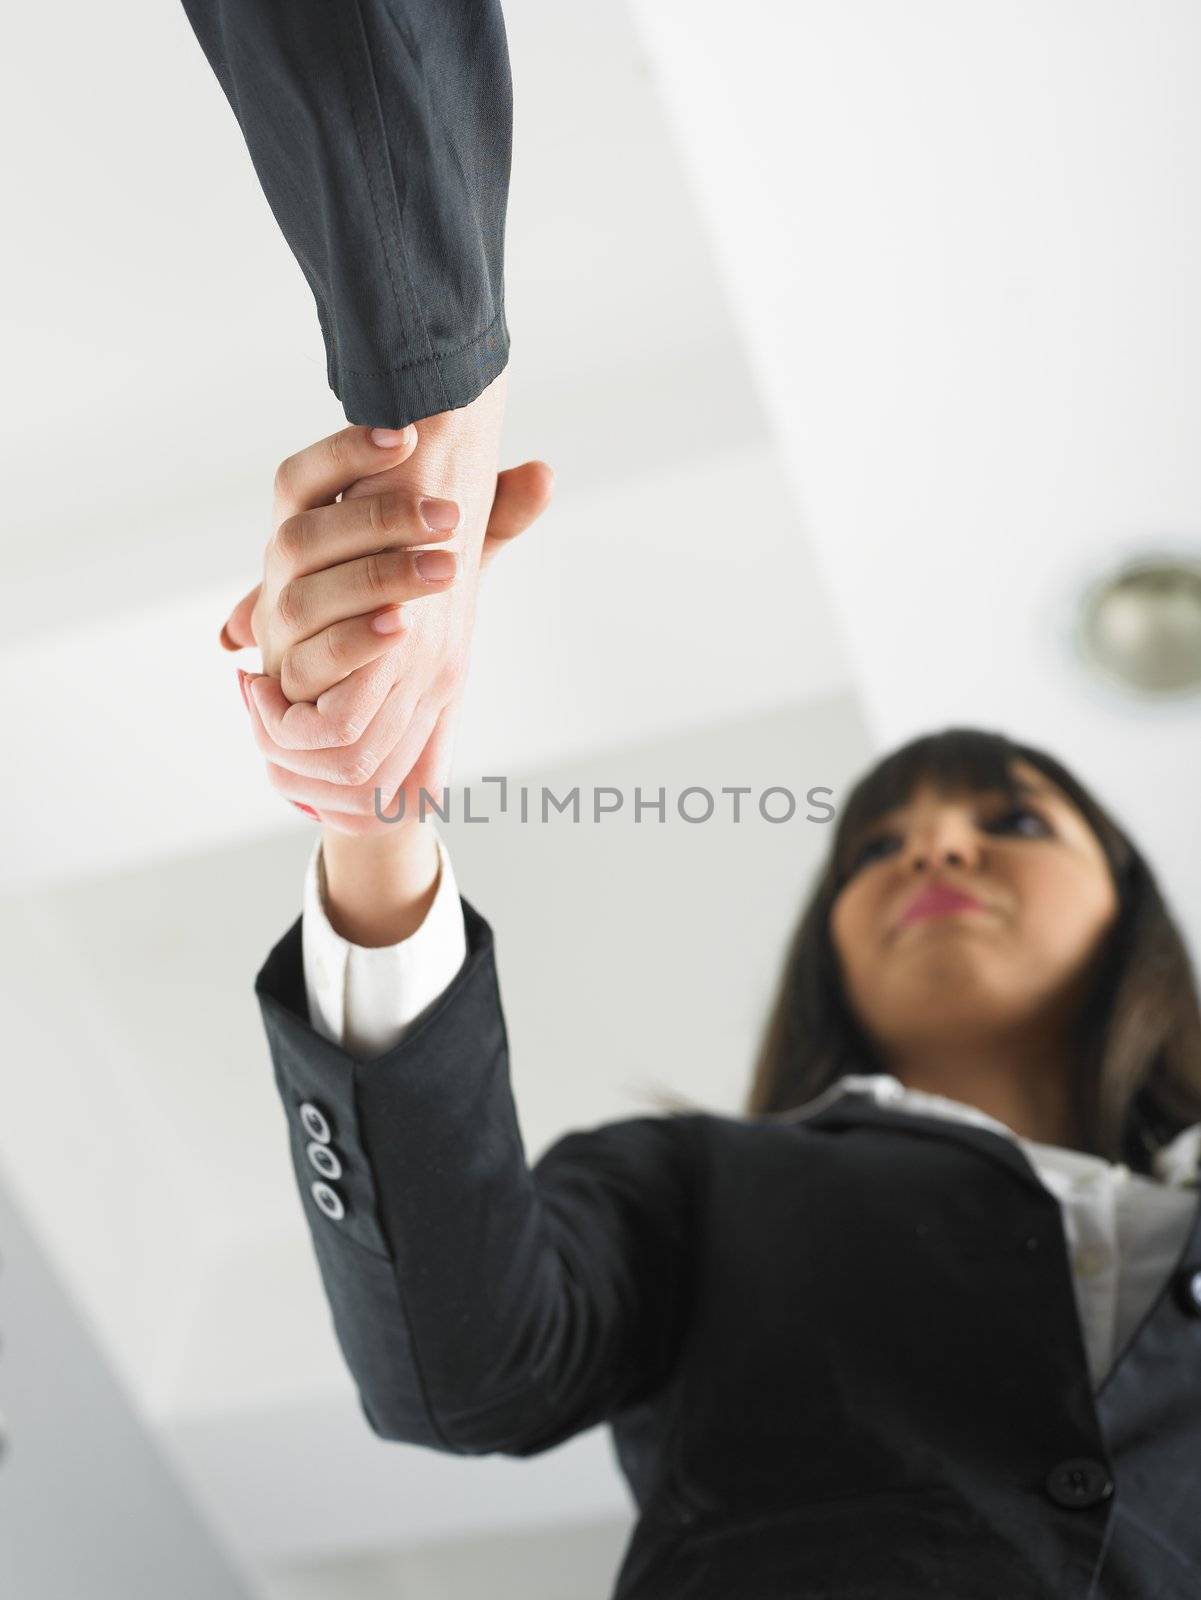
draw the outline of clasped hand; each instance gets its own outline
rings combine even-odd
[[[422,420],[396,445],[381,449],[368,428],[349,426],[283,461],[274,477],[273,534],[265,548],[263,580],[239,602],[221,632],[228,649],[259,646],[264,672],[239,675],[253,731],[273,788],[332,828],[350,834],[383,833],[417,820],[419,790],[439,797],[449,771],[455,725],[466,679],[479,576],[497,552],[540,516],[553,495],[554,471],[541,460],[496,472],[505,372],[470,406]],[[454,555],[454,572],[432,579],[421,572],[422,555],[432,549]]]

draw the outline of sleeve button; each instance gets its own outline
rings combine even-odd
[[[329,1145],[314,1141],[309,1144],[306,1152],[310,1163],[325,1179],[334,1180],[342,1176],[343,1169],[341,1161]]]
[[[338,1193],[324,1181],[318,1180],[311,1185],[311,1192],[315,1202],[323,1213],[333,1221],[340,1221],[345,1216],[345,1208],[342,1200]]]
[[[1114,1491],[1114,1485],[1103,1463],[1093,1458],[1071,1458],[1057,1464],[1047,1476],[1045,1487],[1051,1498],[1060,1506],[1070,1509],[1086,1509],[1110,1497]]]
[[[311,1102],[304,1102],[299,1109],[300,1121],[311,1139],[322,1144],[328,1144],[332,1137],[332,1130],[329,1122],[320,1108]]]
[[[1188,1314],[1195,1317],[1201,1317],[1201,1267],[1194,1265],[1181,1272],[1176,1279],[1176,1292],[1179,1305]]]

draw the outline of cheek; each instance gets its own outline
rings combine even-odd
[[[1109,877],[1100,878],[1089,864],[1073,861],[1057,862],[1054,868],[1032,876],[1023,889],[1019,929],[1022,943],[1032,957],[1054,964],[1061,971],[1076,967],[1090,956],[1111,926],[1117,912],[1117,896]]]
[[[829,921],[830,939],[845,983],[852,991],[871,967],[871,941],[868,935],[873,922],[872,897],[865,892],[862,883],[856,882],[844,890],[832,909]]]

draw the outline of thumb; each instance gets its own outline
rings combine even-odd
[[[257,642],[251,624],[251,618],[261,590],[261,583],[253,588],[236,606],[222,627],[220,641],[223,648],[232,651],[255,646]]]
[[[548,463],[536,460],[498,473],[494,498],[481,552],[481,571],[500,549],[508,544],[535,521],[549,505],[555,487],[555,473]]]

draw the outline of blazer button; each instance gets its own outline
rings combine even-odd
[[[340,1177],[343,1171],[342,1164],[339,1158],[329,1145],[314,1141],[307,1146],[306,1152],[310,1163],[325,1179],[334,1180]]]
[[[1176,1281],[1177,1300],[1184,1311],[1195,1317],[1201,1317],[1201,1267],[1194,1266],[1179,1272]]]
[[[1057,1464],[1047,1476],[1045,1487],[1050,1497],[1062,1507],[1074,1509],[1090,1507],[1110,1497],[1114,1489],[1113,1481],[1103,1463],[1093,1458],[1069,1458]]]
[[[301,1122],[310,1139],[327,1145],[332,1137],[332,1130],[329,1122],[319,1107],[310,1102],[305,1102],[298,1108]]]
[[[325,1215],[335,1222],[341,1220],[345,1214],[345,1208],[342,1200],[337,1191],[321,1180],[317,1180],[311,1186],[311,1192],[315,1202]]]

